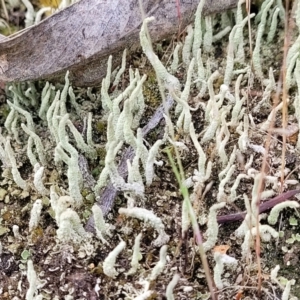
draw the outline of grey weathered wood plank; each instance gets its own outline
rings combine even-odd
[[[74,84],[80,86],[90,86],[98,84],[106,72],[106,63],[108,55],[114,55],[114,62],[119,63],[120,53],[125,47],[132,51],[139,45],[139,32],[142,20],[138,0],[82,0],[77,3],[53,15],[37,25],[6,39],[0,39],[0,80],[5,82],[44,79],[63,79],[66,70],[70,70],[70,77]],[[142,0],[146,15],[155,17],[156,21],[149,25],[149,29],[152,39],[156,41],[171,35],[177,31],[179,23],[176,0]],[[199,0],[180,0],[179,4],[182,17],[182,28],[194,20],[194,16]],[[226,10],[236,6],[238,0],[207,0],[203,10],[204,14],[209,14]]]

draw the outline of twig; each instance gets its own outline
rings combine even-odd
[[[264,202],[259,205],[259,213],[262,213],[272,208],[276,205],[287,200],[297,194],[300,193],[300,189],[294,189],[296,190],[291,190],[281,194]],[[244,219],[246,214],[246,211],[242,211],[244,212],[239,212],[237,213],[220,216],[217,217],[217,222],[220,224],[230,223],[233,222],[240,221]]]
[[[113,186],[111,182],[110,182],[103,191],[100,195],[96,195],[96,202],[101,208],[104,216],[108,214],[108,213],[113,207],[115,199],[118,193],[117,189]],[[142,130],[143,136],[145,136],[153,129],[157,127],[157,126],[163,118],[163,114],[165,110],[171,108],[174,102],[173,98],[169,95],[166,100],[166,108],[164,108],[164,104],[160,105],[148,123],[144,126]],[[118,171],[120,175],[124,178],[128,175],[127,165],[127,161],[128,159],[132,160],[134,156],[134,150],[132,147],[128,147],[124,152],[118,167]],[[85,227],[87,231],[94,232],[94,222],[93,217],[90,217]]]

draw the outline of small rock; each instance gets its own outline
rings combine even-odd
[[[6,190],[2,188],[0,188],[0,201],[3,201],[7,193],[7,190]]]

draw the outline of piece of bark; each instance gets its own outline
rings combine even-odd
[[[0,81],[9,82],[44,79],[49,80],[59,80],[63,81],[66,71],[70,70],[70,78],[75,86],[93,86],[99,84],[106,73],[107,57],[112,54],[115,65],[120,63],[120,53],[125,47],[132,51],[139,47],[139,33],[142,21],[138,0],[81,0],[75,4],[55,14],[36,25],[5,39],[0,39]],[[146,16],[153,16],[157,19],[149,25],[149,31],[153,41],[160,40],[169,36],[178,31],[180,21],[178,17],[177,2],[178,1],[181,15],[181,28],[193,22],[195,13],[199,0],[142,0],[143,5]],[[225,11],[236,6],[238,0],[207,0],[203,10],[204,15]]]

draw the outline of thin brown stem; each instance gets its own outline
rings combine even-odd
[[[291,190],[281,194],[264,202],[259,205],[259,214],[260,214],[272,208],[276,205],[287,200],[292,197],[299,193],[300,193],[300,189],[294,189],[296,190]],[[217,217],[217,222],[220,224],[224,224],[243,220],[245,217],[247,212],[245,211],[241,211],[243,212],[237,212],[237,213],[220,216]]]
[[[285,27],[284,29],[285,31],[284,44],[284,51],[283,62],[281,72],[282,72],[283,88],[283,95],[282,99],[283,103],[282,116],[283,140],[282,150],[281,169],[281,192],[282,192],[284,180],[285,159],[286,147],[286,138],[287,116],[287,110],[288,102],[287,104],[288,91],[286,85],[286,70],[287,68],[286,63],[286,59],[290,40],[288,32],[289,23],[288,12],[289,4],[289,0],[286,0],[286,5]]]

